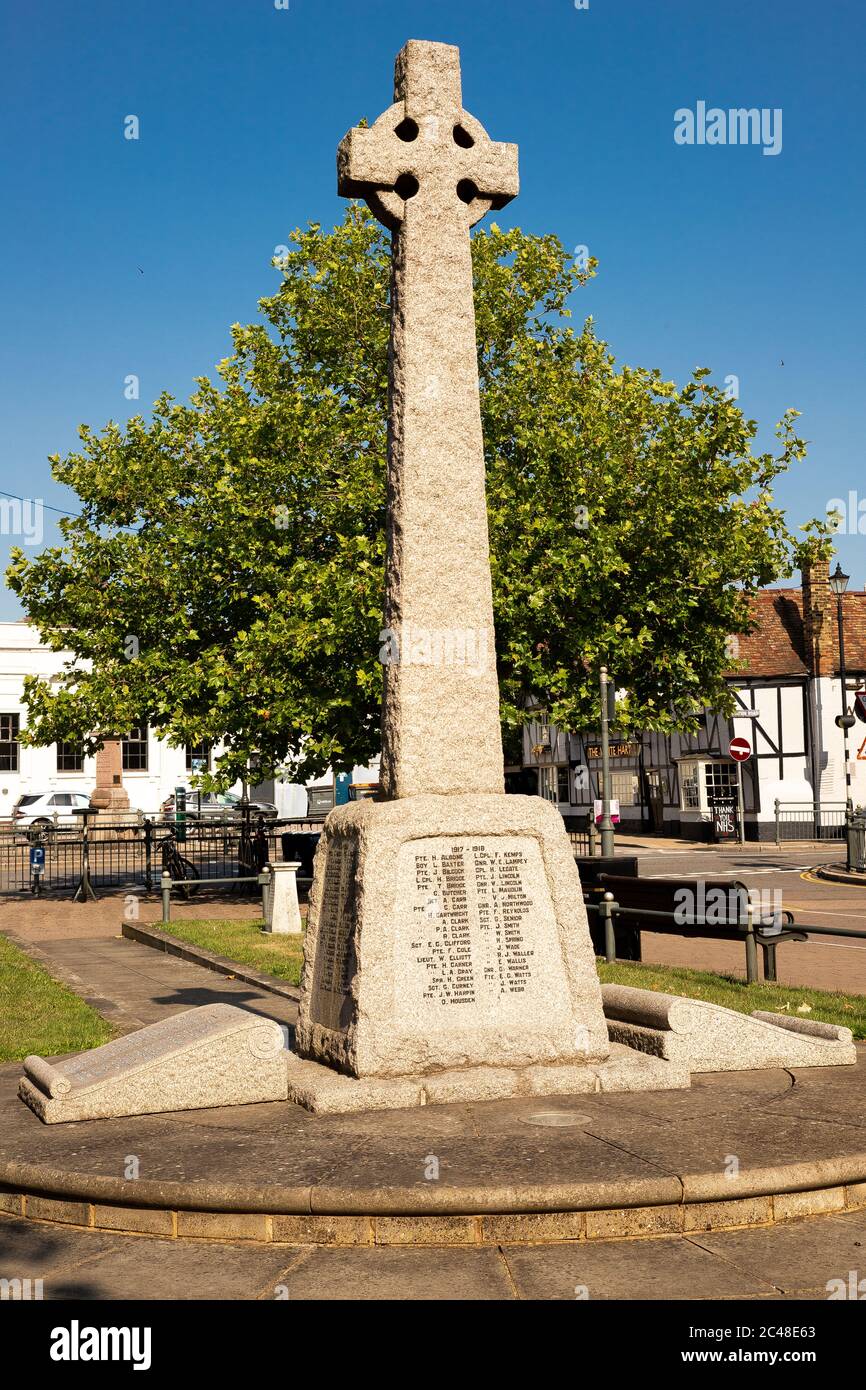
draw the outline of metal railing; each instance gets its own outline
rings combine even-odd
[[[607,892],[598,903],[585,901],[586,910],[599,914],[604,927],[605,959],[610,964],[617,960],[614,924],[616,918],[636,917],[658,919],[658,925],[641,926],[640,930],[653,932],[683,935],[683,924],[674,912],[641,908],[624,908],[617,903],[612,893]],[[764,939],[755,922],[755,908],[751,902],[747,902],[744,915],[724,924],[701,917],[690,916],[687,925],[696,928],[711,927],[713,937],[725,938],[726,933],[740,932],[745,949],[747,983],[758,982],[757,945],[764,949],[766,962],[768,950],[774,952],[776,944],[781,944],[778,936]],[[866,939],[866,930],[814,926],[795,921],[791,925],[791,930],[811,935],[832,936],[843,938]],[[775,980],[775,964],[772,973],[765,978]]]
[[[801,841],[844,841],[846,833],[846,801],[786,802],[776,799],[774,804],[775,810],[775,840],[778,847],[784,842]]]
[[[235,878],[207,880],[208,885],[221,884],[236,884],[240,881],[256,885],[261,889],[262,917],[267,928],[272,924],[273,904],[273,869],[269,863],[256,876],[241,880]],[[202,880],[174,879],[165,870],[160,877],[161,917],[163,925],[171,922],[172,888],[179,888],[188,895],[202,884]]]
[[[0,895],[52,892],[90,898],[96,889],[142,887],[149,892],[157,887],[163,867],[170,869],[173,852],[189,866],[187,877],[209,886],[231,882],[238,886],[256,878],[265,863],[282,863],[282,836],[290,832],[318,833],[322,822],[293,819],[270,821],[254,816],[246,818],[188,820],[184,822],[151,818],[89,821],[88,825],[56,823],[42,827],[0,827]],[[36,850],[40,864],[35,866],[30,852]]]
[[[597,848],[599,836],[597,828],[592,816],[588,814],[584,817],[569,816],[566,820],[566,829],[575,857],[594,857],[598,852]],[[583,820],[582,824],[575,823]]]

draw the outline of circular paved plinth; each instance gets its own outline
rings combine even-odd
[[[319,1117],[286,1103],[45,1126],[16,1097],[19,1063],[0,1068],[0,1211],[34,1220],[164,1236],[343,1245],[471,1245],[622,1237],[764,1225],[787,1218],[866,1207],[866,1051],[856,1067],[732,1073],[694,1077],[691,1090],[517,1100]]]

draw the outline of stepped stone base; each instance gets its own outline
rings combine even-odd
[[[851,1029],[794,1016],[758,1011],[748,1015],[704,1001],[679,997],[620,985],[602,985],[602,996],[611,1040],[685,1068],[690,1073],[782,1067],[816,1067],[855,1064],[856,1052]]]
[[[583,1063],[542,1064],[519,1068],[480,1066],[413,1076],[356,1078],[290,1054],[288,1073],[288,1099],[317,1114],[411,1108],[425,1105],[499,1100],[519,1097],[684,1089],[690,1085],[689,1071],[680,1064],[614,1044],[607,1059]]]

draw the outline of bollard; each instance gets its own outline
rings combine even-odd
[[[754,905],[749,901],[746,908],[746,970],[748,983],[754,983],[758,981],[758,971],[756,941],[754,929]]]
[[[145,818],[144,822],[145,844],[145,885],[148,895],[151,891],[153,886],[153,876],[152,871],[153,867],[152,858],[153,832],[153,824],[150,818]]]
[[[847,847],[846,866],[849,873],[862,873],[866,868],[866,821],[859,807],[857,812],[846,812],[846,837]]]
[[[298,900],[297,885],[297,871],[302,867],[299,861],[284,861],[270,866],[269,902],[269,916],[264,929],[275,934],[297,934],[302,932],[302,925]]]
[[[600,905],[604,924],[605,958],[608,963],[613,963],[616,959],[616,948],[613,915],[613,909],[616,905],[612,892],[606,892]]]
[[[274,897],[273,888],[273,869],[270,864],[266,864],[258,876],[258,882],[261,888],[262,904],[262,914],[265,930],[270,930],[272,926]]]
[[[162,914],[162,923],[170,923],[170,898],[172,883],[170,875],[167,871],[163,871],[161,878]]]

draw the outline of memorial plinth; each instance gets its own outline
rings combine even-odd
[[[510,1066],[604,1058],[608,1051],[607,1033],[576,867],[557,811],[538,799],[470,794],[457,797],[414,797],[387,803],[365,802],[343,808],[329,817],[318,853],[307,935],[297,1050],[355,1076],[395,1076],[483,1064]]]

